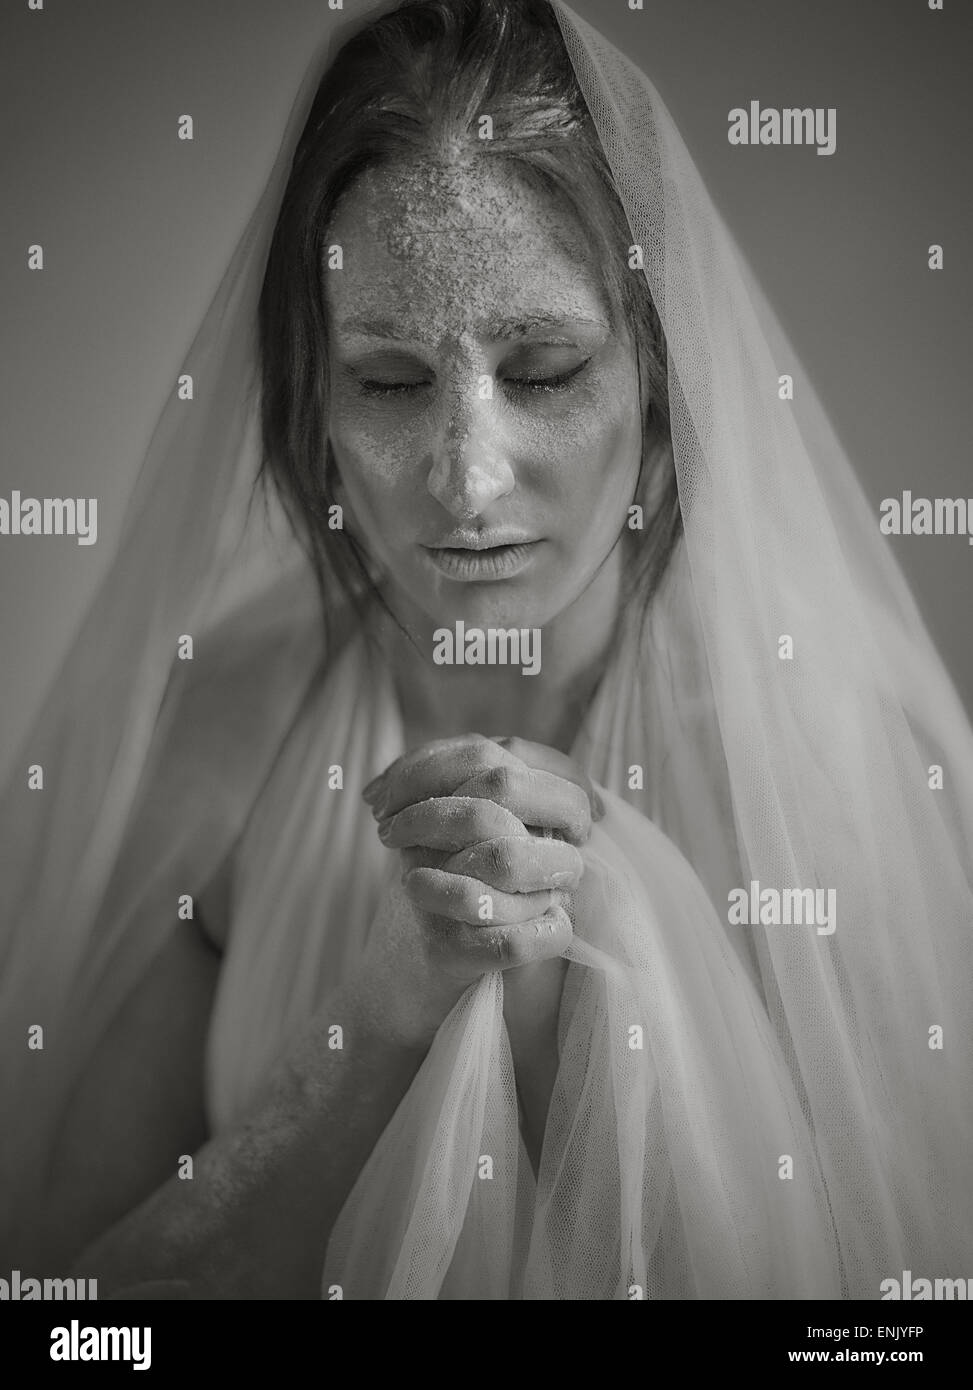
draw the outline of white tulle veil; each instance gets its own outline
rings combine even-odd
[[[644,794],[626,794],[632,751],[619,735],[598,778],[620,795],[591,845],[588,920],[611,920],[612,937],[579,939],[560,1045],[575,1092],[555,1099],[550,1122],[560,1169],[541,1174],[529,1250],[516,1254],[524,1192],[473,1197],[455,1173],[472,1171],[484,1134],[495,1156],[516,1150],[498,975],[485,978],[450,1017],[395,1125],[410,1126],[423,1162],[403,1176],[387,1134],[353,1194],[328,1252],[328,1278],[353,1278],[372,1297],[460,1296],[471,1286],[488,1296],[623,1297],[632,1286],[652,1297],[879,1297],[879,1280],[907,1269],[942,1278],[973,1276],[973,735],[945,670],[812,386],[714,206],[652,81],[564,4],[554,1],[565,43],[615,178],[667,341],[672,442],[685,535],[629,663],[640,706],[625,715],[650,757]],[[205,886],[232,847],[326,657],[308,567],[284,525],[251,500],[259,459],[255,326],[263,269],[290,162],[330,46],[344,36],[345,17],[321,4],[323,45],[303,81],[266,187],[184,362],[194,399],[171,392],[144,461],[117,557],[18,759],[2,804],[0,995],[3,1129],[0,1190],[14,1194],[42,1176],[66,1098],[109,1019],[174,928],[178,892]],[[754,884],[835,891],[837,929],[729,922],[727,893]],[[260,643],[269,654],[258,683],[227,708],[217,682]],[[622,1074],[614,1026],[644,1020],[650,1040],[641,1070]],[[378,1242],[364,1234],[375,1192],[395,1188],[397,1205]],[[630,870],[647,853],[663,877],[648,888]],[[779,399],[777,378],[786,371],[798,383],[794,401]],[[181,635],[194,634],[198,661],[176,659]],[[612,1174],[598,1205],[584,1173]],[[27,1048],[28,1028],[44,1025],[44,1052]],[[487,1236],[499,1255],[474,1279]],[[28,788],[29,765],[44,767],[44,791]],[[453,1115],[452,1148],[442,1141],[445,1114]],[[628,803],[655,823],[641,831]]]

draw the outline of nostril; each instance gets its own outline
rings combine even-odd
[[[515,484],[513,472],[505,460],[495,454],[490,455],[484,449],[477,458],[470,449],[445,448],[434,462],[428,474],[427,485],[429,492],[453,515],[464,520],[471,520],[477,516],[492,502],[512,491]]]

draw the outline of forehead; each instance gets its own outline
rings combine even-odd
[[[328,232],[328,242],[342,245],[343,270],[326,274],[325,289],[334,329],[339,333],[358,332],[363,324],[381,323],[400,331],[402,337],[432,340],[472,333],[489,333],[491,324],[521,320],[526,324],[575,317],[609,317],[600,264],[589,239],[567,201],[538,186],[523,171],[507,161],[482,159],[460,164],[425,163],[369,169],[344,196]]]

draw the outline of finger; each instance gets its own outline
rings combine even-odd
[[[533,769],[519,759],[510,765],[497,766],[478,772],[456,790],[456,797],[473,797],[491,800],[516,815],[524,825],[544,827],[559,831],[572,843],[583,845],[591,835],[591,805],[587,794],[578,784],[546,771]]]
[[[520,836],[530,838],[527,830],[516,816],[491,799],[446,796],[430,799],[407,807],[379,824],[379,836],[387,847],[395,849],[416,846],[457,851],[479,841],[506,836]]]
[[[516,968],[539,960],[562,956],[573,938],[573,925],[568,911],[562,906],[555,906],[542,916],[519,924],[494,927],[474,927],[467,924],[442,922],[433,928],[437,950],[465,973],[477,968],[482,973],[490,970]]]
[[[384,818],[413,803],[451,794],[477,771],[499,764],[516,763],[516,757],[480,734],[469,734],[454,738],[429,742],[401,756],[378,778],[368,784],[363,793],[377,817]]]
[[[420,867],[437,868],[453,871],[453,862],[458,856],[455,851],[433,849],[423,846],[409,846],[400,851],[401,874],[402,880],[412,869]],[[454,871],[465,872],[461,867]]]
[[[539,918],[551,907],[566,904],[566,895],[557,890],[509,894],[493,888],[473,878],[428,868],[419,868],[410,872],[403,881],[404,892],[417,907],[441,917],[479,927],[514,924]]]
[[[549,840],[519,836],[505,836],[474,844],[435,863],[430,859],[422,861],[417,857],[410,867],[440,868],[454,874],[464,875],[479,880],[493,888],[509,893],[526,893],[555,888],[576,888],[584,871],[584,862],[578,850],[564,840]],[[419,856],[423,851],[408,851]]]
[[[426,759],[440,755],[448,755],[467,746],[474,746],[482,742],[491,742],[482,735],[474,733],[430,741],[404,752],[390,763],[386,769],[365,786],[362,793],[365,800],[374,803],[380,790],[393,777],[415,765],[423,763]]]
[[[400,852],[402,880],[414,868],[434,868],[479,879],[490,886],[509,892],[519,893],[549,889],[574,890],[584,874],[584,861],[576,848],[560,838],[541,838],[520,833],[516,836],[505,836],[468,845],[458,851],[415,846],[403,848]]]
[[[590,799],[594,819],[601,819],[605,812],[604,802],[593,781],[580,765],[568,755],[552,747],[513,736],[498,736],[489,740],[497,744],[529,766],[555,775],[575,783],[583,789]]]

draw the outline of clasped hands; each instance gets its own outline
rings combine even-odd
[[[569,756],[549,747],[517,738],[490,738],[473,734],[429,742],[402,755],[364,789],[384,845],[400,853],[402,873],[385,906],[383,928],[371,950],[372,966],[385,978],[391,1012],[423,1031],[433,1030],[468,986],[486,971],[506,970],[560,957],[572,939],[571,896],[585,869],[579,849],[588,840],[593,822],[604,816],[604,803],[590,779]],[[416,1010],[402,1009],[405,994],[415,1000]]]

